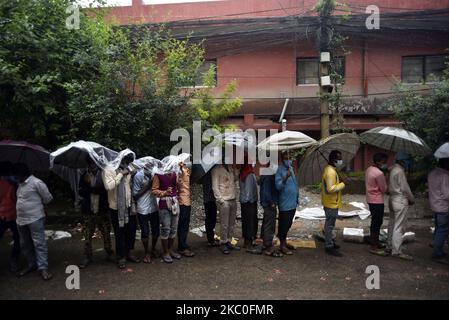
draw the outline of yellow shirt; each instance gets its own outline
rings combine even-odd
[[[322,185],[321,196],[323,207],[334,209],[342,207],[342,194],[341,190],[345,189],[345,184],[339,181],[339,177],[335,167],[328,164],[323,170],[322,181]]]

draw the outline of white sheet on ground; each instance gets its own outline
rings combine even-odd
[[[311,208],[305,208],[301,210],[297,210],[295,216],[295,220],[299,218],[311,220],[318,220],[325,219],[325,215],[323,207],[313,207]],[[348,217],[359,216],[361,220],[364,220],[370,216],[370,211],[367,209],[365,204],[360,202],[352,202],[348,204],[360,209],[347,212],[339,211],[339,217]]]

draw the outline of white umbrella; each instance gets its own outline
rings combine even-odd
[[[295,131],[285,131],[278,133],[274,134],[260,142],[257,147],[264,150],[276,151],[296,149],[307,147],[316,143],[317,141],[301,132]]]
[[[384,149],[397,152],[401,152],[412,155],[428,155],[431,151],[424,141],[413,133],[404,129],[395,127],[376,127],[361,134],[360,137],[362,142]]]
[[[324,168],[328,163],[328,159],[329,155],[332,150],[337,150],[341,152],[344,163],[348,163],[355,157],[360,145],[360,139],[356,134],[348,133],[342,133],[340,134],[336,134],[320,140],[317,144],[309,149],[302,160],[299,169],[299,183],[302,185],[312,185],[321,182],[322,174]]]
[[[437,159],[445,158],[449,158],[449,142],[446,142],[438,148],[434,155]]]
[[[237,131],[235,132],[226,132],[222,134],[221,133],[221,138],[224,143],[229,145],[233,145],[237,147],[247,149],[247,150],[253,148],[251,147],[255,147],[256,137],[248,132]]]

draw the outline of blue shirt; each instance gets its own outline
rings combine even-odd
[[[256,177],[254,173],[249,173],[244,182],[243,183],[240,179],[239,181],[240,191],[240,203],[252,203],[257,202],[258,199],[257,194],[257,184]]]
[[[293,169],[291,166],[287,166],[283,163],[284,164],[280,164],[275,176],[275,182],[276,188],[279,192],[279,211],[287,211],[296,209],[299,202],[299,193],[298,186],[295,174]],[[291,176],[284,183],[284,179],[287,175],[289,168],[291,172]]]
[[[260,180],[260,203],[262,207],[265,207],[270,206],[273,204],[277,205],[278,203],[279,197],[278,192],[275,185],[275,176],[274,174],[272,175],[261,175]]]
[[[141,197],[137,199],[136,203],[137,207],[137,211],[139,214],[146,215],[158,211],[158,208],[156,199],[152,193],[150,187]],[[144,173],[144,169],[140,169],[134,177],[132,187],[132,193],[134,197],[142,188],[144,186],[148,184],[150,180]]]

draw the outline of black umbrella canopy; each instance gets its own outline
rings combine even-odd
[[[341,133],[330,136],[319,141],[307,151],[303,159],[299,168],[299,181],[301,185],[312,185],[321,182],[322,174],[324,168],[328,163],[328,159],[329,155],[332,150],[337,150],[342,153],[343,161],[348,164],[355,156],[360,146],[360,139],[356,134],[346,133]]]
[[[0,142],[0,161],[8,161],[14,164],[19,163],[23,163],[27,165],[31,171],[48,171],[50,167],[50,154],[47,150],[42,147],[38,145],[31,144],[24,141],[4,140]]]

